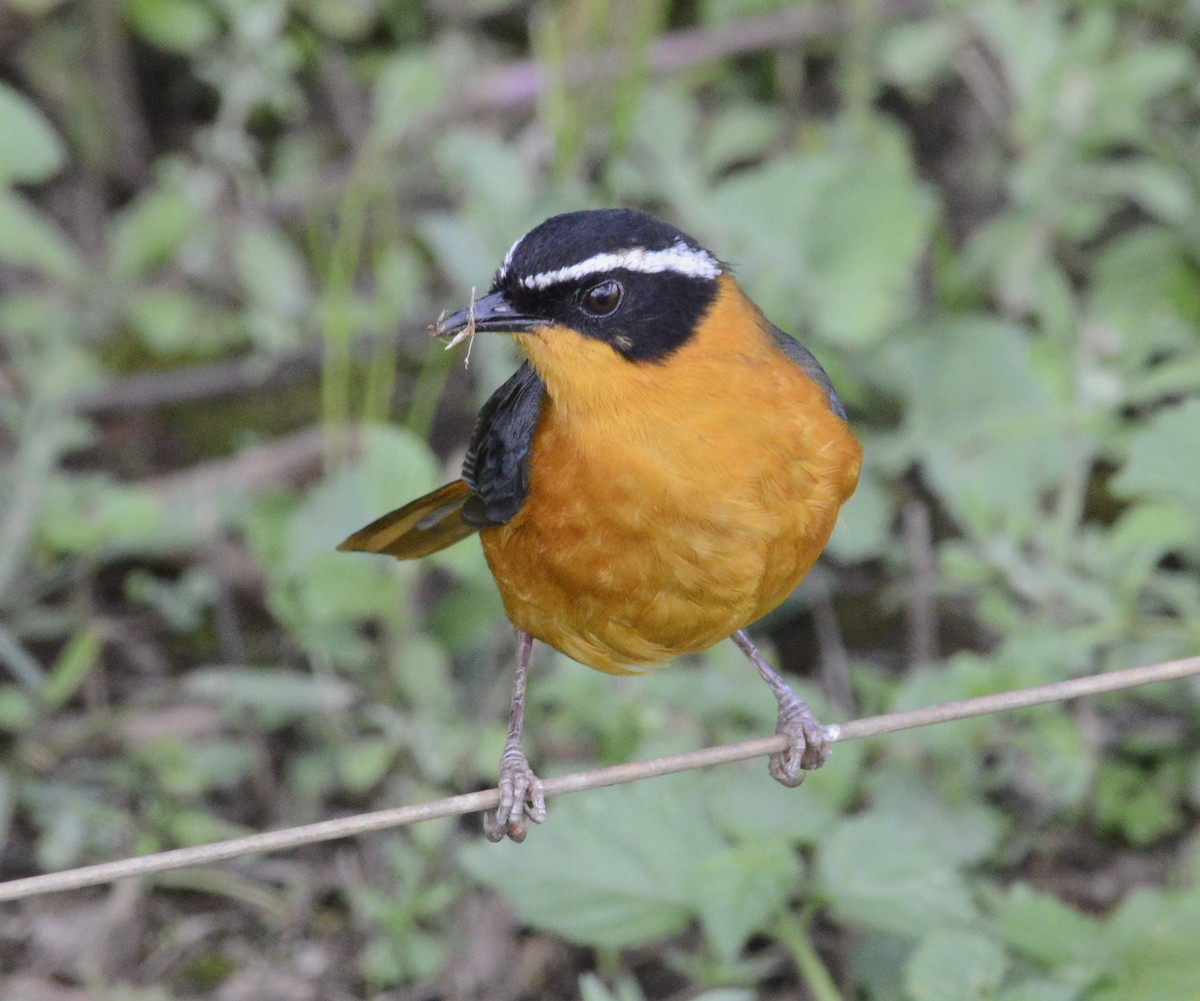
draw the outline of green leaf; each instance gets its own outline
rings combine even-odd
[[[304,313],[310,303],[311,293],[305,262],[292,244],[278,228],[261,223],[244,227],[238,231],[234,246],[234,259],[238,276],[251,300],[267,309],[297,319]]]
[[[33,271],[48,278],[71,284],[76,283],[84,272],[84,263],[69,239],[51,218],[14,193],[0,190],[0,261],[14,267]]]
[[[909,310],[907,291],[933,219],[932,199],[916,178],[904,148],[885,128],[872,135],[869,152],[834,129],[829,139],[831,147],[816,153],[771,161],[756,170],[737,173],[705,195],[701,231],[731,259],[737,261],[747,290],[772,321],[792,330],[811,323],[824,338],[860,347],[877,342]]]
[[[342,540],[364,525],[432,489],[436,482],[436,463],[427,445],[405,429],[386,425],[370,425],[360,428],[359,455],[311,489],[283,525],[284,533],[277,550],[263,555],[290,575],[307,575],[312,560],[333,553]],[[365,554],[336,554],[347,568],[356,562],[377,566],[393,564]]]
[[[699,912],[701,899],[708,892],[701,876],[708,859],[727,850],[716,830],[703,819],[702,805],[707,784],[703,776],[690,774],[598,790],[554,801],[546,828],[532,830],[526,845],[489,845],[479,841],[465,847],[460,858],[474,878],[506,895],[524,922],[586,946],[617,949],[631,947],[682,930]]]
[[[322,32],[345,41],[360,39],[378,22],[380,0],[303,0],[300,6]]]
[[[244,825],[240,825],[202,809],[185,808],[173,810],[165,816],[163,824],[168,847],[187,847],[207,844],[217,841],[241,837],[253,833],[252,829]]]
[[[36,847],[38,864],[47,870],[64,869],[79,863],[92,851],[115,856],[121,843],[128,844],[133,834],[127,813],[100,800],[100,790],[44,779],[35,783],[27,783],[21,794],[24,808],[31,815],[38,833]]]
[[[904,995],[903,986],[905,965],[913,950],[913,944],[910,938],[864,928],[856,938],[853,950],[853,961],[857,984],[872,1001],[903,1001]]]
[[[715,174],[738,163],[761,155],[777,142],[783,125],[779,111],[773,107],[756,104],[740,104],[727,109],[708,123],[703,138],[703,153],[704,169],[710,174]]]
[[[913,96],[927,99],[932,89],[951,69],[953,56],[961,43],[962,28],[956,19],[948,17],[931,17],[901,23],[888,28],[883,34],[880,50],[880,74],[883,79],[905,89]]]
[[[197,211],[181,191],[150,189],[116,215],[111,233],[111,270],[116,277],[124,279],[135,278],[146,274],[170,260],[193,232],[199,219]]]
[[[765,841],[758,844],[748,844],[709,854],[701,863],[697,873],[698,885],[704,888],[697,901],[700,920],[714,954],[722,962],[732,962],[738,957],[746,941],[785,905],[799,883],[801,872],[798,858],[785,843]]]
[[[1195,997],[1198,983],[1196,960],[1196,930],[1200,925],[1200,884],[1179,894],[1144,888],[1136,888],[1109,919],[1107,937],[1119,960],[1113,980],[1090,995],[1088,1001],[1139,1001]]]
[[[375,566],[394,565],[394,561],[362,554],[337,554],[334,549],[343,539],[364,525],[432,489],[437,483],[436,463],[427,445],[406,429],[387,425],[373,425],[360,428],[360,448],[358,456],[311,489],[289,519],[286,548],[283,557],[290,572],[307,575],[312,560],[332,554],[347,568],[355,563]]]
[[[136,754],[153,773],[162,790],[174,796],[193,799],[216,790],[230,790],[255,772],[257,761],[254,750],[247,744],[236,740],[186,738],[179,736],[165,736],[137,749]]]
[[[150,44],[169,51],[184,54],[194,53],[209,44],[217,37],[219,26],[213,9],[200,0],[124,0],[125,15],[132,30]]]
[[[905,972],[906,989],[912,1001],[979,1001],[993,997],[1004,975],[1007,964],[1004,952],[995,942],[978,933],[958,930],[942,930],[934,932],[922,940],[908,960]]]
[[[450,309],[464,304],[471,287],[482,293],[497,266],[515,239],[551,214],[580,206],[576,203],[567,204],[542,191],[539,180],[514,145],[473,130],[454,130],[438,143],[434,150],[439,168],[462,194],[464,205],[457,211],[431,214],[421,219],[418,230],[456,291]],[[506,367],[512,356],[509,345],[496,344],[488,351],[485,345],[476,344],[472,364],[479,358],[486,376],[495,378],[494,386],[502,380],[500,370],[488,361],[504,357]]]
[[[817,211],[813,213],[806,235],[813,264],[813,322],[827,339],[861,348],[877,342],[902,314],[906,291],[933,220],[933,200],[916,178],[907,159],[894,155],[865,155],[849,154],[835,181],[816,194]]]
[[[866,811],[837,824],[818,847],[817,862],[818,883],[823,898],[844,921],[906,937],[920,936],[931,929],[971,927],[978,918],[964,877],[940,847],[930,842],[923,827],[894,812]]]
[[[356,697],[356,690],[347,682],[331,677],[317,677],[281,668],[209,667],[191,671],[184,684],[185,690],[194,697],[218,703],[230,709],[249,710],[266,729],[275,729],[316,716],[344,711]]]
[[[712,776],[713,791],[709,798],[714,822],[738,842],[749,844],[781,843],[795,845],[815,843],[825,836],[830,826],[835,823],[841,803],[831,801],[827,786],[838,787],[833,774],[847,770],[853,774],[859,761],[850,744],[836,747],[836,755],[825,770],[799,792],[784,788],[770,779],[762,762],[757,761],[723,769]]]
[[[1178,831],[1185,823],[1183,800],[1185,778],[1181,763],[1169,759],[1151,770],[1119,762],[1106,762],[1099,771],[1095,786],[1094,810],[1101,827],[1107,830],[1115,830],[1134,845],[1148,846],[1166,835]]]
[[[37,723],[42,716],[41,707],[28,692],[14,685],[1,685],[0,690],[0,733],[15,734],[24,733]],[[7,658],[9,652],[0,645]]]
[[[52,548],[64,553],[114,554],[176,551],[195,543],[197,526],[166,505],[162,496],[144,488],[111,481],[102,476],[91,474],[68,477],[56,475],[47,485],[40,529],[41,539]]]
[[[378,72],[373,96],[370,132],[370,141],[373,147],[380,149],[392,147],[403,139],[412,128],[436,108],[446,94],[445,76],[432,55],[424,51],[409,51],[390,58]]]
[[[1192,343],[1195,325],[1200,321],[1200,277],[1179,237],[1164,226],[1142,226],[1107,242],[1095,261],[1088,297],[1088,320],[1098,326],[1098,333],[1114,331],[1118,339],[1115,345],[1130,375],[1140,375],[1143,367],[1156,354]]]
[[[4,137],[0,145],[0,186],[9,183],[38,183],[46,180],[61,169],[67,157],[62,141],[54,128],[35,103],[8,84],[0,81],[0,136]]]
[[[1143,44],[1131,45],[1115,58],[1104,58],[1091,71],[1092,92],[1090,114],[1086,116],[1086,137],[1093,148],[1143,142],[1150,138],[1149,125],[1155,118],[1146,105],[1172,89],[1185,85],[1195,71],[1195,56],[1185,45],[1171,41],[1152,41],[1145,39]]]
[[[923,666],[910,670],[892,691],[888,711],[897,712],[996,692],[1007,687],[995,662],[968,653],[959,653],[934,666]],[[996,724],[986,718],[968,718],[941,726],[893,734],[888,741],[889,752],[900,757],[929,754],[964,763],[964,767],[973,767],[986,746],[987,736]],[[963,755],[964,749],[972,749],[976,754]]]
[[[137,293],[126,304],[130,324],[146,346],[160,356],[167,357],[192,354],[197,346],[197,336],[205,325],[205,310],[211,307],[201,298],[186,292],[162,289],[147,289]]]
[[[996,997],[996,1001],[1080,1001],[1082,988],[1076,985],[1041,979],[1030,979],[1006,988]]]
[[[882,477],[870,465],[871,448],[869,442],[864,442],[867,459],[855,493],[839,512],[838,520],[827,551],[840,560],[851,562],[880,558],[891,551],[891,528],[895,515],[895,506]]]
[[[1190,509],[1181,505],[1150,501],[1131,504],[1105,532],[1098,535],[1097,543],[1104,554],[1111,580],[1132,598],[1136,597],[1162,559],[1169,554],[1197,544],[1200,540],[1200,526]]]
[[[1075,718],[1046,709],[1028,729],[1031,739],[1023,743],[1030,749],[1025,756],[1032,774],[1028,793],[1039,792],[1043,804],[1069,809],[1077,809],[1088,800],[1097,765],[1097,753]]]
[[[1042,893],[1023,883],[1017,883],[996,902],[994,916],[998,928],[1009,946],[1031,960],[1050,969],[1087,971],[1092,978],[1097,977],[1113,966],[1113,959],[1098,922],[1055,897]]]
[[[90,625],[74,635],[59,655],[48,677],[47,682],[41,693],[41,699],[44,706],[52,710],[61,707],[74,693],[95,664],[104,645],[104,634],[97,626]]]
[[[703,24],[712,26],[734,22],[745,18],[779,11],[788,5],[789,0],[703,0],[700,7]]]
[[[1140,497],[1174,501],[1193,512],[1200,508],[1200,448],[1196,448],[1197,430],[1200,426],[1200,398],[1158,411],[1132,438],[1129,445],[1129,458],[1112,483],[1112,490],[1121,497],[1132,498]]]
[[[445,945],[435,936],[414,927],[406,927],[402,936],[390,937],[378,936],[368,942],[359,959],[359,965],[364,976],[372,986],[388,986],[415,981],[434,980],[445,964]]]
[[[486,578],[463,580],[437,604],[428,621],[430,630],[446,642],[450,649],[458,653],[470,651],[476,652],[494,640],[496,623],[503,618],[504,612],[497,589],[489,573]],[[470,550],[482,560],[482,549],[477,539],[469,539],[457,548]]]
[[[695,102],[679,87],[647,88],[632,119],[632,133],[626,157],[612,164],[606,182],[618,199],[633,204],[661,201],[672,206],[674,214],[688,220],[704,221],[704,208],[716,191],[711,190],[696,149],[696,141],[700,132],[700,118]],[[698,235],[712,235],[716,215],[710,211],[705,225],[692,227]],[[725,244],[713,242],[712,247],[720,246],[723,256],[731,253]]]
[[[428,719],[444,719],[454,714],[457,703],[454,681],[451,674],[451,661],[448,651],[431,636],[415,633],[408,633],[394,645],[389,667],[398,694],[420,714]]]
[[[434,487],[436,464],[426,444],[403,428],[370,424],[361,429],[359,455],[310,489],[299,504],[284,505],[275,499],[259,503],[249,527],[251,542],[265,565],[271,585],[268,601],[272,612],[308,650],[347,666],[365,667],[372,658],[371,647],[357,626],[366,618],[392,619],[402,614],[405,590],[418,570],[417,564],[372,554],[336,552],[336,546],[355,530]]]
[[[390,741],[374,738],[365,738],[336,748],[338,770],[346,789],[355,794],[364,794],[384,778],[396,759],[396,749]]]
[[[815,210],[817,194],[833,183],[841,163],[832,155],[782,158],[766,162],[757,170],[736,173],[710,191],[703,192],[704,227],[692,227],[725,257],[738,263],[739,277],[750,296],[776,324],[794,329],[807,311],[806,281],[812,267],[810,248],[804,234]]]
[[[985,802],[964,796],[955,802],[940,796],[925,781],[909,775],[894,775],[878,783],[872,793],[871,815],[878,819],[892,814],[916,832],[947,861],[957,865],[966,865],[982,862],[995,850],[1003,835],[1003,828],[1000,814]]]
[[[1102,193],[1112,193],[1126,196],[1149,214],[1168,222],[1181,223],[1195,210],[1195,198],[1190,180],[1185,171],[1148,157],[1135,157],[1121,160],[1094,163],[1088,170],[1087,177],[1091,186],[1099,188]]]
[[[960,520],[977,532],[990,532],[1002,526],[1011,530],[1031,526],[1042,517],[1040,498],[1043,490],[1058,482],[1065,459],[1063,420],[1060,409],[1034,365],[1027,334],[1014,324],[983,317],[965,317],[937,324],[928,335],[894,346],[894,365],[906,398],[906,437],[910,447],[921,460],[932,486]]]

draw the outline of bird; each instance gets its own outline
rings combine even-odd
[[[788,746],[769,760],[770,775],[793,787],[830,755],[830,734],[749,639],[745,628],[783,602],[815,563],[857,483],[863,454],[828,374],[805,347],[773,325],[742,290],[729,266],[685,232],[635,208],[607,208],[567,212],[545,220],[512,244],[487,293],[431,326],[431,333],[453,342],[483,331],[511,336],[525,360],[481,408],[458,479],[383,516],[347,538],[338,549],[417,559],[477,534],[517,641],[509,728],[501,758],[498,806],[485,820],[485,833],[492,841],[525,839],[528,823],[546,820],[545,792],[522,747],[527,669],[535,639],[587,666],[611,674],[635,673],[732,638],[766,682],[778,703],[777,730]]]

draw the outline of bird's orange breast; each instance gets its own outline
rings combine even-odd
[[[831,411],[824,390],[774,346],[760,315],[728,276],[695,335],[662,363],[630,363],[604,344],[560,328],[544,328],[517,338],[548,388],[529,460],[529,493],[522,508],[507,524],[480,532],[484,550],[512,624],[585,664],[615,674],[711,646],[777,606],[792,591],[825,547],[840,508],[856,486],[862,452],[846,423]]]

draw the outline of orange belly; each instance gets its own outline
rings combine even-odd
[[[594,405],[573,408],[560,401],[583,398],[549,382],[529,466],[529,493],[521,510],[506,524],[479,533],[511,623],[584,664],[613,674],[709,647],[776,607],[796,587],[826,544],[841,506],[855,488],[862,451],[845,423],[830,411],[823,390],[773,347],[764,332],[760,342],[738,344],[734,357],[716,335],[687,343],[665,366],[645,366],[645,381],[617,380],[628,399],[609,399],[603,386]],[[536,366],[538,343],[525,346]]]

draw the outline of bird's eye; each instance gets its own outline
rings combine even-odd
[[[610,279],[596,284],[585,293],[582,304],[585,311],[596,317],[603,317],[612,314],[621,302],[623,290],[619,283]]]

